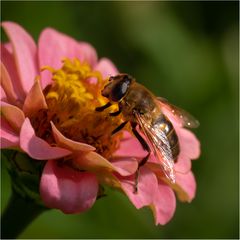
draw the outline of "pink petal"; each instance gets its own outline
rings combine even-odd
[[[6,148],[15,147],[19,146],[19,137],[15,132],[4,118],[1,118],[1,122],[0,135],[1,139],[0,137],[1,148]]]
[[[79,60],[88,62],[89,65],[93,67],[95,64],[96,66],[97,60],[97,53],[93,46],[86,42],[80,42],[78,43],[79,53]]]
[[[192,172],[189,172],[185,174],[176,174],[176,185],[174,188],[174,190],[176,190],[178,197],[181,201],[186,201],[191,202],[195,196],[196,192],[196,183],[195,178]]]
[[[10,54],[13,54],[13,48],[11,43],[9,42],[5,43],[4,42],[4,46]]]
[[[114,166],[116,171],[122,176],[127,176],[131,175],[135,173],[138,167],[138,163],[136,159],[135,158],[125,157],[116,157],[112,159],[111,162]]]
[[[183,155],[186,156],[191,159],[195,159],[199,157],[200,153],[200,143],[194,134],[188,130],[183,128],[179,129],[176,129],[177,133],[179,139],[180,149]]]
[[[74,141],[67,138],[63,136],[61,132],[57,129],[53,123],[51,122],[52,129],[54,138],[58,145],[64,148],[71,150],[72,152],[79,151],[87,152],[90,151],[94,151],[95,149],[96,148],[92,146],[87,144]]]
[[[13,54],[9,52],[9,51],[6,47],[6,45],[9,46],[9,44],[1,44],[1,60],[7,71],[10,77],[10,79],[12,83],[9,83],[10,84],[11,84],[17,96],[17,100],[22,103],[24,103],[23,102],[25,98],[25,93],[22,86],[19,76],[17,72],[17,69],[15,61]],[[2,84],[4,88],[11,88],[11,86],[9,86],[8,87],[8,82],[1,82],[1,86]]]
[[[79,167],[85,170],[89,170],[94,172],[103,171],[107,171],[105,170],[112,171],[117,171],[113,164],[112,164],[106,159],[97,153],[90,151],[92,152],[87,152],[80,154],[77,155],[75,161],[78,166],[79,164]]]
[[[47,143],[47,142],[40,138],[36,136],[29,119],[27,118],[26,118],[22,126],[20,134],[20,143],[21,149],[27,153],[32,158],[40,160],[53,159],[61,158],[71,154],[71,152],[65,149],[57,147],[53,147]]]
[[[142,158],[147,155],[147,152],[143,150],[142,146],[141,145],[137,139],[130,134],[125,131],[124,135],[125,134],[123,139],[121,139],[120,146],[118,150],[114,153],[114,156],[119,156],[123,157],[125,156],[138,158]]]
[[[174,168],[176,172],[184,174],[190,171],[191,169],[191,162],[190,158],[184,155],[182,151],[181,151],[178,157],[177,161],[178,162],[174,164]]]
[[[62,59],[67,58],[72,59],[77,58],[82,61],[85,61],[93,65],[96,63],[97,59],[96,53],[93,47],[86,43],[79,43],[72,38],[53,29],[47,27],[41,34],[39,40],[39,61],[40,67],[46,66],[50,66],[57,69],[62,66]],[[47,71],[43,71],[41,74],[42,84],[43,89],[49,84],[51,83],[51,73]]]
[[[115,172],[121,175],[122,176],[126,176],[131,174],[135,172],[138,165],[136,159],[126,158],[115,158],[111,160],[114,162],[110,162],[106,159],[97,153],[92,151],[90,152],[85,152],[75,155],[75,163],[82,169],[98,173],[99,172],[103,172],[107,171],[111,172]]]
[[[41,180],[40,185],[40,193],[43,200],[46,206],[50,208],[55,208],[59,209],[63,212],[68,214],[75,213],[79,213],[87,210],[92,207],[96,199],[98,191],[98,183],[96,178],[94,174],[90,173],[77,171],[67,166],[61,165],[56,161],[48,161],[44,169]]]
[[[9,123],[17,132],[21,130],[20,129],[24,121],[25,117],[22,111],[22,110],[17,107],[4,102],[1,102],[1,113],[4,117]]]
[[[15,92],[14,91],[12,83],[9,75],[7,70],[1,61],[1,85],[5,92],[9,102],[13,103],[16,102],[17,97]]]
[[[145,206],[151,205],[155,198],[155,194],[157,193],[158,189],[158,182],[156,177],[154,173],[153,173],[145,167],[140,168],[140,169],[138,181],[138,192],[134,194],[135,184],[135,177],[129,178],[120,178],[121,182],[121,186],[123,190],[137,209],[141,208]]]
[[[100,59],[98,63],[95,67],[94,70],[101,72],[101,73],[103,77],[103,79],[109,78],[111,76],[117,75],[118,73],[118,71],[116,67],[110,60],[106,58],[101,58],[103,59]]]
[[[2,25],[12,44],[13,48],[13,53],[15,57],[15,61],[21,82],[23,90],[24,90],[25,94],[27,94],[31,88],[33,84],[38,71],[37,68],[37,49],[33,39],[32,38],[21,26],[15,23],[11,22],[3,22]]]
[[[26,98],[23,106],[23,110],[26,116],[31,116],[32,113],[36,113],[37,112],[41,109],[47,109],[48,107],[43,94],[40,84],[38,80],[36,80],[34,84],[28,94]]]
[[[172,217],[175,211],[176,205],[176,199],[174,193],[170,187],[165,184],[161,183],[159,183],[158,191],[156,195],[155,193],[155,198],[153,202],[152,208],[155,218],[156,225],[159,224],[163,225],[167,223]]]
[[[7,97],[3,88],[2,87],[1,85],[0,87],[0,97],[1,101],[5,101],[6,102],[7,101]]]

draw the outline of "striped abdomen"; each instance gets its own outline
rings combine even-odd
[[[165,115],[161,114],[160,115],[157,120],[156,120],[154,124],[157,124],[164,133],[166,136],[169,142],[169,144],[171,149],[172,155],[174,162],[176,162],[179,154],[180,150],[179,144],[178,137],[172,124],[168,118]]]

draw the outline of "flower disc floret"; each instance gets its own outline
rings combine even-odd
[[[108,79],[103,79],[101,73],[98,71],[93,71],[88,63],[83,63],[77,59],[72,60],[64,58],[62,67],[59,69],[55,69],[51,67],[44,67],[43,70],[51,71],[53,83],[44,91],[48,108],[47,110],[41,110],[30,120],[39,136],[45,138],[50,144],[54,144],[54,139],[51,133],[51,129],[50,122],[52,122],[63,135],[72,140],[85,143],[93,146],[96,148],[96,152],[107,158],[111,157],[113,152],[119,147],[119,134],[112,136],[112,130],[122,122],[121,117],[109,117],[109,111],[114,111],[114,106],[108,111],[101,113],[95,111],[95,108],[106,101],[101,95],[101,89]],[[89,78],[94,78],[98,81],[94,85],[90,83]]]

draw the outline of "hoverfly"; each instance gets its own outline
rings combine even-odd
[[[102,111],[115,103],[118,103],[119,110],[109,114],[112,116],[116,116],[122,113],[125,121],[119,125],[112,133],[113,134],[120,130],[129,122],[130,122],[133,133],[142,145],[143,149],[147,151],[148,153],[139,163],[138,169],[146,163],[149,157],[151,152],[153,152],[155,156],[159,161],[161,167],[166,177],[173,183],[175,183],[174,163],[176,162],[180,151],[179,141],[173,125],[169,119],[163,112],[163,108],[167,108],[172,114],[180,120],[183,127],[189,127],[193,128],[198,127],[199,123],[195,118],[185,111],[171,104],[165,98],[158,98],[146,88],[142,85],[136,82],[134,78],[127,74],[121,74],[109,77],[109,82],[102,91],[102,95],[107,98],[108,98],[109,102],[103,106],[96,108],[96,111]],[[137,180],[138,176],[136,176],[136,181],[135,192],[137,192]],[[138,125],[143,136],[137,130]]]

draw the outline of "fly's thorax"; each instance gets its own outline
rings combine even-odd
[[[130,87],[129,91],[121,102],[120,105],[122,105],[123,113],[124,116],[127,117],[131,116],[133,114],[133,110],[135,110],[142,114],[147,114],[151,113],[156,109],[156,105],[155,103],[153,94],[147,89],[143,86],[135,82],[130,86]]]

